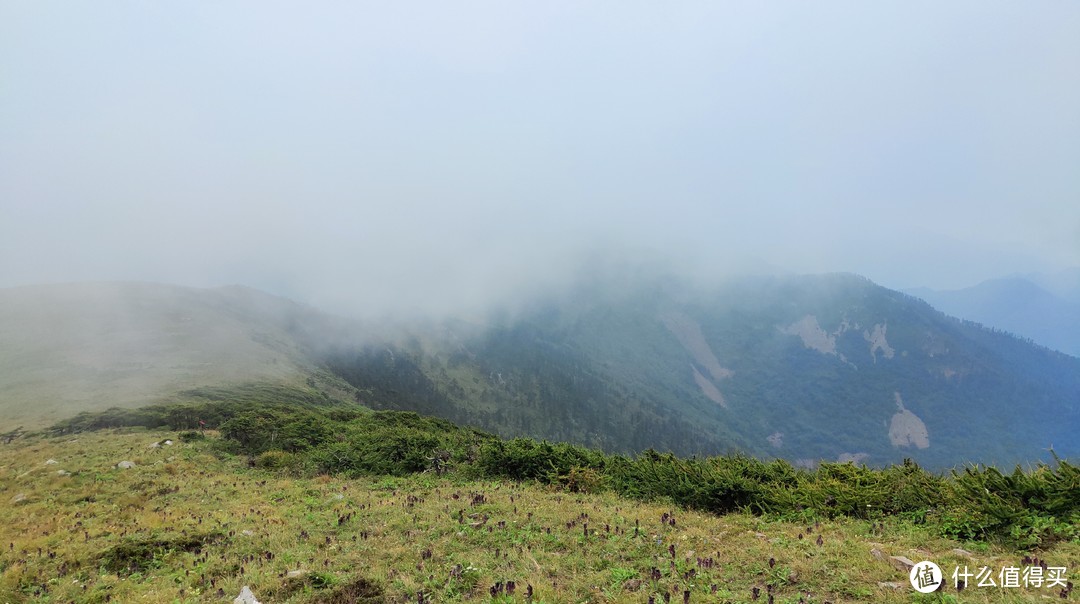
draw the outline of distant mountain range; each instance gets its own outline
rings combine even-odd
[[[906,292],[926,301],[943,312],[993,328],[1006,331],[1080,358],[1080,268],[1052,274],[1034,274],[989,280],[972,287],[956,290],[935,290],[927,288],[910,289]]]
[[[452,318],[389,328],[339,319],[298,304],[245,288],[206,290],[143,284],[93,284],[0,290],[0,428],[116,404],[129,406],[175,397],[189,388],[266,381],[295,385],[330,399],[374,407],[414,410],[498,432],[577,442],[628,453],[652,448],[685,454],[742,452],[810,465],[822,459],[884,464],[908,457],[935,468],[964,462],[1007,463],[1047,459],[1050,446],[1061,456],[1080,456],[1080,360],[941,313],[923,301],[852,275],[738,278],[701,287],[667,275],[588,274],[573,287],[514,311],[470,321]]]

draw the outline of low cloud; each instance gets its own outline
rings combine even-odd
[[[752,270],[852,271],[894,287],[961,287],[1000,274],[1080,265],[1078,186],[1080,85],[1069,74],[1080,59],[1080,9],[1066,3],[1034,11],[969,3],[934,6],[583,6],[563,2],[516,8],[481,1],[452,7],[231,5],[75,6],[59,15],[36,3],[4,8],[0,25],[0,111],[0,272],[0,286],[59,281],[140,280],[199,285],[248,284],[349,315],[487,308],[559,286],[589,257],[657,257],[669,266],[700,276]]]

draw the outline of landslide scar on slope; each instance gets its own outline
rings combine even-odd
[[[800,320],[785,327],[777,327],[783,334],[799,336],[805,347],[813,349],[824,354],[837,355],[835,335],[830,335],[822,329],[814,315],[806,315]]]
[[[704,375],[693,364],[692,367],[695,381],[705,396],[722,406],[726,407],[726,402],[716,383],[733,376],[735,372],[722,366],[704,337],[699,324],[691,318],[681,313],[671,312],[660,315],[660,320],[671,333],[675,336],[686,351],[690,353],[693,360],[707,371],[711,378]]]
[[[711,400],[726,408],[726,401],[721,393],[714,383],[707,378],[692,364],[691,366],[694,376],[695,381],[705,396]]]
[[[870,345],[870,352],[876,364],[877,358],[877,351],[880,350],[885,358],[890,359],[894,357],[895,351],[888,343],[886,339],[887,324],[875,324],[872,331],[863,330],[863,337]]]
[[[892,416],[889,428],[889,438],[892,445],[897,447],[906,446],[914,446],[919,449],[924,449],[929,447],[928,431],[923,421],[913,413],[904,407],[900,393],[894,392],[895,400],[899,411]]]

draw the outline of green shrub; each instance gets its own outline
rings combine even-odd
[[[329,441],[333,435],[331,423],[320,414],[299,409],[281,408],[257,409],[239,413],[226,421],[219,428],[225,438],[238,442],[246,453],[258,454],[271,449],[278,449],[291,452],[303,451]]]
[[[262,453],[255,458],[255,465],[259,468],[273,470],[291,468],[296,462],[296,455],[278,450],[271,450]]]
[[[574,467],[564,476],[559,476],[559,482],[563,487],[572,492],[593,493],[602,490],[604,481],[603,475],[594,468],[586,467]]]
[[[996,528],[997,522],[969,504],[960,504],[942,508],[932,513],[928,520],[935,524],[944,536],[959,540],[978,540],[983,539]]]
[[[205,439],[205,435],[198,431],[190,430],[192,431],[184,431],[179,433],[178,437],[180,441],[186,443],[190,443]]]
[[[1047,547],[1057,542],[1077,539],[1080,535],[1077,523],[1063,522],[1050,516],[1028,513],[1011,523],[1008,528],[1008,542],[1022,550],[1030,550]]]

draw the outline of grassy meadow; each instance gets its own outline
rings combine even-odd
[[[954,566],[1020,567],[1025,554],[1067,569],[1074,583],[1080,566],[1080,542],[1062,539],[1034,551],[1024,551],[992,541],[953,541],[932,527],[901,516],[800,520],[738,512],[719,515],[680,508],[669,501],[627,499],[608,489],[597,493],[572,492],[563,485],[471,478],[458,474],[413,473],[403,476],[304,474],[253,466],[251,456],[232,454],[216,433],[184,443],[176,431],[124,428],[54,436],[26,435],[0,447],[0,602],[230,602],[248,584],[262,602],[649,602],[1032,602],[1060,598],[1060,588],[976,588],[920,596],[909,587],[906,574],[875,554],[934,560],[950,575]],[[135,468],[118,469],[119,461],[134,461]]]

